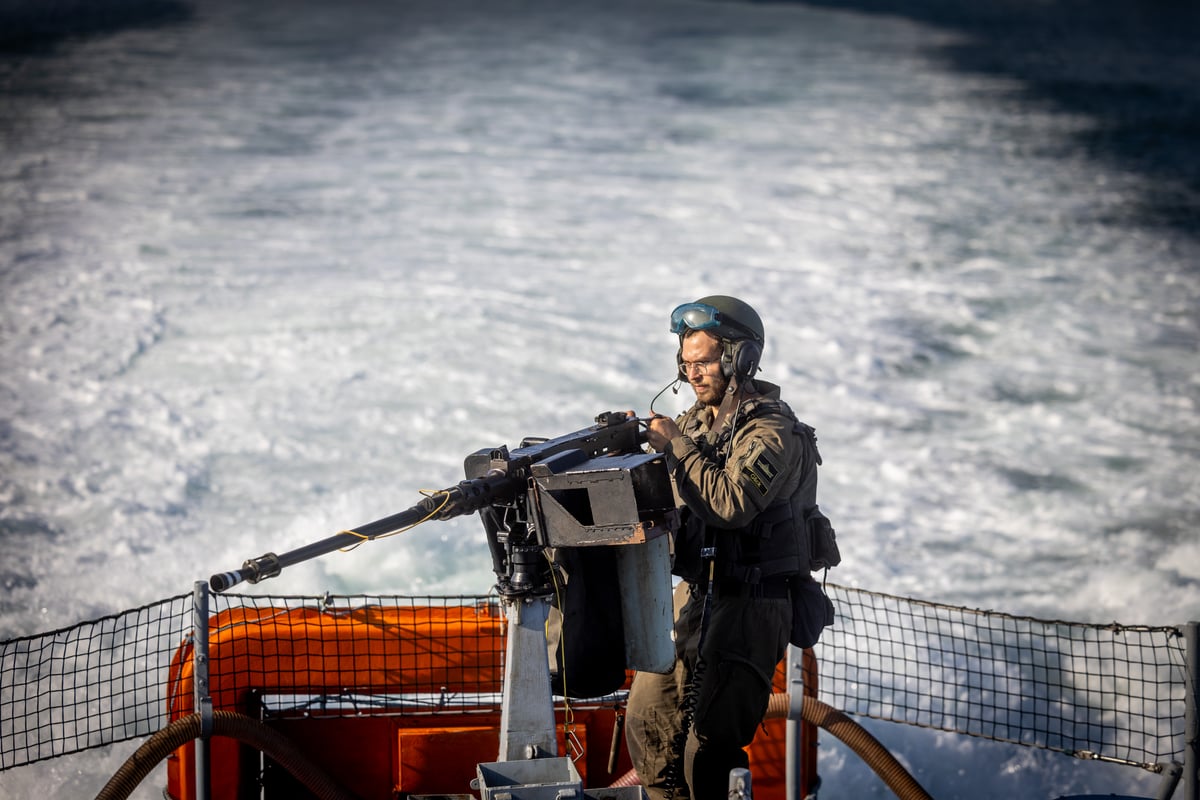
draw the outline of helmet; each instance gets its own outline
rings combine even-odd
[[[722,295],[711,295],[694,302],[681,305],[671,313],[671,331],[682,336],[687,329],[705,330],[724,340],[731,341],[749,338],[763,344],[765,340],[764,328],[760,317],[751,306],[738,298]]]
[[[671,314],[671,331],[679,335],[681,347],[677,354],[677,362],[682,364],[682,342],[688,330],[704,330],[722,340],[721,368],[725,376],[749,380],[757,371],[765,339],[765,331],[760,317],[750,305],[734,297],[721,295],[712,295],[678,306]],[[680,366],[679,379],[686,382],[688,378]]]

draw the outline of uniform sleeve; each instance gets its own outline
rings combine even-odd
[[[674,479],[677,492],[686,505],[708,523],[721,528],[742,528],[785,491],[790,492],[797,484],[802,458],[802,445],[792,431],[792,422],[781,417],[770,416],[754,418],[736,435],[733,449],[723,469],[715,460],[705,457],[690,437],[684,435],[673,439],[666,447],[667,464]]]

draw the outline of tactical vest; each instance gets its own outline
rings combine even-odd
[[[799,421],[786,403],[776,399],[759,398],[745,403],[737,418],[738,427],[759,416],[774,415],[786,417],[793,423],[792,433],[803,439],[800,483],[791,496],[777,499],[744,528],[726,529],[709,526],[707,531],[716,553],[715,576],[721,581],[735,581],[752,586],[767,581],[809,574],[812,555],[805,517],[816,510],[816,466],[822,464],[813,427]],[[675,573],[692,582],[701,580],[700,548],[705,538],[704,526],[697,516],[689,515],[688,523],[677,540]],[[723,468],[732,429],[730,425],[714,442],[702,437],[692,437],[704,456],[713,459]]]

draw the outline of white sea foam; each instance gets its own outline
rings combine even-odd
[[[816,429],[824,457],[821,502],[835,520],[845,560],[834,581],[943,602],[1088,621],[1169,624],[1200,616],[1196,458],[1197,241],[1136,215],[1152,183],[1071,144],[1097,124],[1090,116],[1021,98],[1015,78],[948,70],[936,55],[964,37],[902,20],[788,5],[658,4],[533,10],[499,2],[462,17],[451,4],[355,4],[356,13],[210,2],[181,24],[64,42],[49,56],[4,61],[5,158],[0,170],[0,303],[0,559],[2,638],[49,629],[188,590],[193,582],[269,550],[284,551],[413,505],[420,490],[455,484],[471,451],[583,427],[601,410],[647,407],[672,374],[675,344],[663,320],[674,303],[719,291],[753,301],[768,325],[765,373]],[[477,521],[463,518],[296,566],[251,592],[478,592],[490,587],[490,563]],[[873,723],[938,797],[1001,797],[1148,788],[1141,775],[1042,753]],[[127,747],[0,774],[0,797],[73,797],[96,790]],[[837,745],[823,746],[825,785],[842,796],[875,797],[883,787]],[[659,398],[657,411],[681,411],[688,391]]]

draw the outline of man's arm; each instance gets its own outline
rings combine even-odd
[[[797,486],[803,455],[802,444],[792,432],[792,422],[781,417],[765,416],[752,420],[738,433],[734,447],[723,468],[715,459],[706,458],[691,438],[681,434],[670,439],[664,447],[668,467],[674,479],[678,493],[690,509],[711,524],[724,528],[738,528],[747,525],[764,509],[781,496],[787,496]]]

